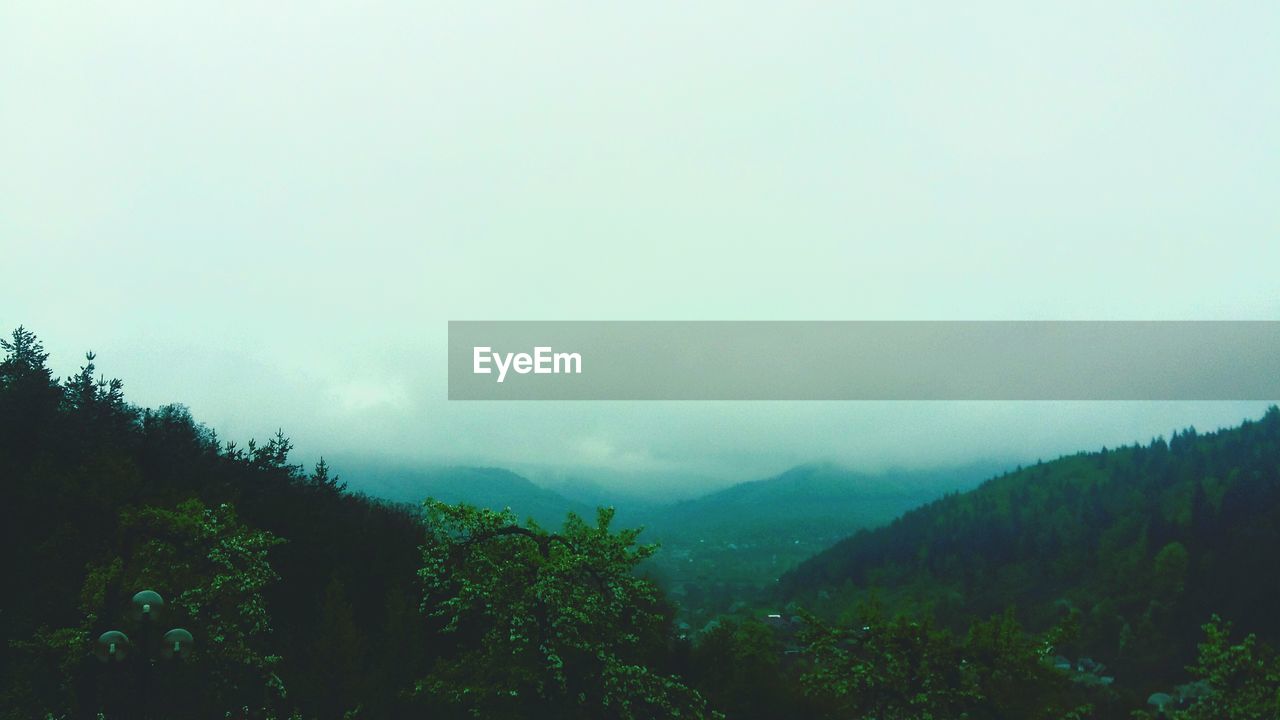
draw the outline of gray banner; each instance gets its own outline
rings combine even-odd
[[[772,321],[750,322],[710,321],[453,321],[449,323],[448,389],[452,400],[1280,400],[1280,321],[971,321]]]

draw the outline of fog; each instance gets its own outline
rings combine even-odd
[[[227,439],[262,438],[281,426],[296,442],[299,459],[375,455],[420,462],[501,465],[546,478],[581,476],[665,495],[768,475],[800,462],[831,459],[857,468],[932,467],[983,459],[1019,461],[1141,440],[1190,424],[1203,431],[1261,414],[1266,403],[466,403],[444,400],[447,319],[1276,319],[1280,312],[1280,167],[1273,161],[1280,119],[1279,6],[1185,7],[1088,3],[1053,9],[1010,2],[913,11],[892,3],[643,4],[515,3],[492,6],[421,3],[137,3],[122,5],[6,4],[0,11],[0,326],[35,329],[65,376],[91,348],[136,404],[183,403]]]

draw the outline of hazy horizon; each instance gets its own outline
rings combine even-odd
[[[563,455],[547,454],[550,443],[544,438],[517,451],[461,453],[441,446],[392,447],[324,441],[324,432],[341,433],[346,428],[294,415],[303,431],[274,420],[240,417],[234,412],[221,416],[208,410],[218,405],[185,400],[191,396],[216,395],[221,387],[194,382],[191,392],[164,399],[139,400],[143,392],[123,376],[127,400],[148,408],[176,402],[189,408],[196,420],[216,430],[223,441],[265,440],[279,428],[295,443],[294,461],[309,465],[323,457],[360,490],[358,469],[372,463],[415,468],[452,466],[495,467],[515,472],[545,487],[599,485],[606,492],[658,501],[687,499],[739,483],[769,478],[801,465],[828,463],[869,475],[988,464],[1009,469],[1078,452],[1147,442],[1193,425],[1201,433],[1232,427],[1261,416],[1272,402],[985,401],[801,402],[587,402],[483,403],[505,406],[509,424],[550,422],[553,428],[591,416],[603,425],[605,419],[666,443],[659,453],[628,457],[606,452],[574,454],[567,446]],[[726,417],[743,417],[747,419],[712,443],[691,435]],[[56,375],[67,377],[81,365],[49,358]],[[101,375],[118,377],[109,356],[95,360]],[[301,396],[319,414],[325,399]],[[688,430],[656,426],[675,421]],[[57,345],[40,336],[48,351]],[[792,435],[776,433],[781,427],[790,427]]]

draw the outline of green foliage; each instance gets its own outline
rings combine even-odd
[[[225,443],[178,404],[147,411],[125,403],[120,382],[99,376],[92,353],[77,374],[58,382],[35,335],[21,328],[3,342],[0,364],[0,541],[7,592],[0,615],[0,717],[322,718],[496,717],[609,718],[702,717],[711,707],[739,720],[800,717],[1123,718],[1161,690],[1179,699],[1182,717],[1275,718],[1280,677],[1275,656],[1263,643],[1280,639],[1280,577],[1272,567],[1280,542],[1280,409],[1242,427],[1211,434],[1175,433],[1170,440],[1037,464],[911,512],[882,530],[862,532],[786,576],[778,598],[743,597],[744,582],[701,589],[740,615],[674,635],[671,606],[636,567],[653,553],[630,531],[611,531],[609,510],[590,523],[573,516],[555,533],[499,513],[429,502],[426,513],[349,493],[324,461],[309,474],[290,460],[291,442],[281,431],[263,443]],[[118,627],[144,646],[155,637],[129,617],[128,598],[142,586],[158,590],[170,601],[162,628],[183,625],[197,638],[188,662],[102,665],[87,652],[100,631]],[[1234,644],[1224,623],[1211,623],[1195,657],[1196,625],[1215,611],[1255,633]],[[1054,670],[1055,655],[1101,657],[1114,670],[1091,672]],[[840,625],[810,619],[800,634],[791,618],[801,603]],[[785,608],[788,617],[758,621],[751,600]],[[702,563],[740,562],[727,553],[702,557]],[[872,596],[896,614],[858,605]]]
[[[1153,587],[1163,598],[1172,599],[1179,597],[1184,591],[1190,564],[1189,554],[1185,547],[1182,543],[1175,541],[1167,544],[1155,555],[1154,563]]]
[[[1280,577],[1274,570],[1274,553],[1280,550],[1280,408],[1271,407],[1261,419],[1215,433],[1175,432],[1170,440],[1061,458],[996,477],[970,492],[945,498],[909,512],[883,528],[859,533],[804,562],[780,581],[777,600],[801,602],[825,618],[836,618],[874,593],[898,611],[935,616],[941,625],[959,633],[978,620],[1016,605],[1019,620],[1034,632],[1046,632],[1066,611],[1077,614],[1080,628],[1070,652],[1103,660],[1137,697],[1139,687],[1170,687],[1183,679],[1183,667],[1193,659],[1199,621],[1216,611],[1274,642],[1280,639]]]
[[[105,704],[118,709],[108,717],[125,717],[137,708],[132,699],[110,687],[130,678],[131,667],[85,665],[96,635],[108,629],[123,629],[133,640],[135,654],[155,653],[159,633],[175,625],[192,630],[196,640],[181,669],[168,672],[165,685],[147,692],[194,700],[199,707],[231,709],[249,702],[258,705],[283,696],[283,686],[273,671],[280,658],[268,650],[271,620],[264,603],[263,589],[277,578],[267,559],[268,549],[281,542],[268,533],[244,526],[228,504],[209,509],[197,501],[187,501],[172,509],[149,507],[125,510],[120,517],[116,543],[99,562],[89,565],[80,595],[81,622],[71,627],[37,631],[34,642],[20,644],[25,650],[55,655],[63,675],[62,692],[69,698],[85,673],[107,687],[99,688]],[[167,602],[154,623],[133,618],[129,599],[140,589],[156,590]]]
[[[1200,645],[1196,663],[1187,669],[1198,679],[1197,684],[1206,689],[1187,710],[1174,715],[1180,720],[1272,720],[1280,716],[1280,660],[1272,649],[1259,643],[1254,635],[1250,634],[1237,643],[1230,642],[1231,625],[1214,616],[1203,628],[1206,638]]]
[[[805,615],[806,627],[802,636],[810,654],[810,666],[801,679],[804,693],[817,701],[825,717],[876,720],[927,720],[964,717],[980,698],[974,678],[962,668],[960,653],[948,636],[925,623],[918,623],[903,617],[889,619],[876,615],[867,615],[861,627],[828,626],[812,615]]]
[[[1090,706],[1080,703],[1081,693],[1071,683],[1065,674],[1049,666],[1050,655],[1060,643],[1069,641],[1075,630],[1070,620],[1056,627],[1039,642],[1028,636],[1010,611],[972,624],[963,647],[964,665],[972,674],[982,704],[971,716],[991,718],[1042,718],[1046,720],[1071,717],[1090,717]]]
[[[231,506],[225,503],[210,509],[191,499],[172,510],[149,507],[122,516],[122,529],[133,543],[133,549],[116,584],[120,587],[152,587],[171,598],[170,603],[205,639],[194,654],[194,661],[201,663],[219,693],[238,694],[255,685],[279,688],[279,680],[272,671],[280,658],[268,650],[271,619],[264,602],[264,589],[279,578],[268,561],[268,550],[282,541],[265,531],[252,529],[240,522]]]
[[[124,402],[121,382],[100,377],[92,354],[79,372],[59,383],[47,366],[48,357],[35,335],[22,328],[0,343],[0,470],[4,491],[0,507],[0,554],[7,592],[0,613],[0,718],[91,717],[103,709],[111,717],[140,717],[138,684],[149,674],[155,716],[248,717],[246,708],[268,708],[273,715],[336,718],[361,705],[371,718],[421,715],[423,709],[400,695],[422,673],[431,656],[428,626],[413,609],[412,591],[423,533],[415,510],[351,495],[323,462],[309,477],[289,461],[290,441],[281,433],[263,443],[223,443],[179,404],[143,410]],[[159,590],[169,602],[163,630],[181,624],[197,638],[188,662],[157,664],[151,673],[133,661],[104,667],[89,652],[98,632],[120,628],[141,644],[148,634],[129,617],[128,599],[143,586]],[[317,637],[346,621],[373,646],[343,683],[324,684],[331,653],[318,652]],[[326,584],[336,578],[343,587],[359,589],[349,597],[350,614],[324,604]],[[183,697],[176,706],[164,700]]]
[[[726,618],[715,623],[711,629],[701,634],[690,658],[689,677],[707,697],[710,704],[735,720],[746,720],[754,718],[775,718],[802,714],[804,699],[792,687],[792,680],[783,664],[784,650],[773,630],[757,620],[751,619],[739,622]]]
[[[824,717],[886,720],[903,719],[998,719],[1054,720],[1091,717],[1092,710],[1063,674],[1046,664],[1042,645],[1024,633],[1010,612],[973,624],[965,641],[957,642],[948,632],[904,616],[886,618],[877,607],[867,606],[853,627],[830,626],[808,613],[802,637],[807,645],[807,668],[801,678],[805,693],[816,700]]]
[[[657,588],[632,574],[637,564],[653,553],[654,547],[636,545],[637,530],[610,531],[613,509],[600,509],[594,525],[570,514],[560,533],[548,533],[532,522],[519,526],[513,514],[429,501],[425,504],[428,538],[422,549],[423,613],[443,624],[443,632],[455,642],[418,685],[418,691],[479,718],[506,718],[536,716],[610,718],[704,717],[706,705],[699,694],[647,664],[644,650],[654,637],[665,632]]]

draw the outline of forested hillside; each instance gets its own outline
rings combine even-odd
[[[771,541],[794,541],[797,530],[806,529],[812,533],[846,535],[861,527],[879,525],[946,492],[968,489],[992,474],[998,466],[992,462],[928,471],[891,471],[880,474],[856,472],[832,463],[813,463],[795,467],[775,477],[737,484],[701,497],[661,508],[651,519],[651,524],[667,533],[704,533],[720,536],[729,531],[744,539]]]
[[[652,562],[656,574],[680,602],[682,619],[695,627],[774,586],[780,576],[796,564],[858,530],[886,524],[904,512],[953,490],[968,489],[995,472],[995,464],[982,463],[928,471],[890,471],[878,474],[856,472],[829,462],[800,465],[776,476],[737,484],[695,499],[653,509],[636,516],[647,529],[643,538],[660,542],[663,549]]]
[[[930,614],[945,626],[960,627],[1012,605],[1030,628],[1042,630],[1069,618],[1080,630],[1072,650],[1107,664],[1116,677],[1163,688],[1184,675],[1183,667],[1194,659],[1202,622],[1216,613],[1272,643],[1280,639],[1280,578],[1275,560],[1280,553],[1280,409],[1273,407],[1260,420],[1204,436],[1189,428],[1149,444],[1080,454],[1007,473],[968,493],[950,496],[913,511],[884,528],[861,532],[808,560],[781,580],[780,595],[834,617],[870,598],[895,609]]]
[[[169,623],[186,625],[196,637],[196,663],[184,673],[175,670],[147,691],[157,706],[194,717],[213,717],[212,708],[277,706],[269,697],[285,695],[305,711],[351,704],[356,696],[393,702],[434,648],[425,642],[413,577],[420,565],[417,548],[424,536],[414,511],[350,495],[322,464],[309,473],[288,463],[289,441],[281,434],[262,444],[223,442],[179,405],[144,411],[125,402],[120,381],[97,378],[91,356],[80,373],[61,382],[50,376],[39,341],[21,328],[5,343],[6,357],[0,367],[0,475],[3,479],[4,578],[0,633],[5,638],[0,706],[12,718],[43,717],[42,708],[80,718],[99,708],[120,707],[120,718],[130,714],[138,676],[92,659],[93,640],[108,627],[133,632],[127,607],[134,591],[155,589],[170,601]]]
[[[93,356],[71,378],[54,378],[38,338],[21,327],[0,344],[0,513],[4,590],[0,595],[0,716],[7,719],[386,718],[758,719],[1121,718],[1158,707],[1189,720],[1274,718],[1280,705],[1280,663],[1267,645],[1212,617],[1215,612],[1266,639],[1275,639],[1277,498],[1277,410],[1241,428],[1207,437],[1182,432],[1170,443],[1074,457],[1000,477],[972,492],[939,500],[878,531],[864,532],[807,562],[784,580],[781,598],[744,597],[733,611],[691,632],[676,627],[676,607],[642,569],[661,548],[640,542],[640,529],[617,527],[610,507],[548,527],[505,512],[437,501],[398,505],[350,493],[323,461],[309,471],[291,463],[284,433],[261,443],[224,441],[177,404],[149,410],[126,403],[122,383],[98,375]],[[131,600],[140,589],[158,592],[166,602],[145,614]],[[173,627],[191,632],[180,653],[157,637]]]
[[[126,403],[121,382],[98,377],[91,354],[78,375],[54,379],[38,338],[21,328],[4,342],[0,374],[0,463],[4,590],[0,597],[0,717],[11,718],[183,718],[500,717],[648,717],[674,713],[695,718],[703,714],[701,698],[662,669],[671,662],[669,609],[656,589],[629,572],[644,556],[631,535],[610,531],[607,522],[571,522],[558,535],[522,526],[514,516],[437,504],[431,512],[350,494],[323,462],[309,472],[289,462],[290,441],[281,433],[263,443],[223,441],[176,404],[149,411]],[[154,636],[172,627],[186,628],[195,638],[188,658],[166,662]],[[131,610],[130,598],[141,589],[157,590],[167,601],[154,629]],[[117,663],[95,659],[99,634],[119,629],[131,638]],[[575,610],[550,629],[549,606]],[[527,591],[550,605],[531,607],[518,598]],[[565,667],[553,670],[547,652]]]

